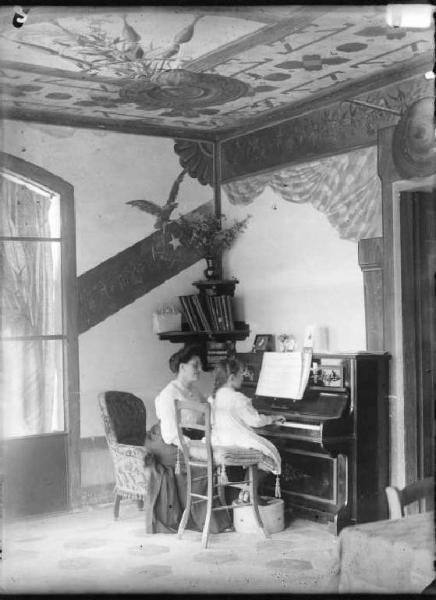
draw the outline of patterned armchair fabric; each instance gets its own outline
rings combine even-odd
[[[153,483],[154,458],[152,453],[144,447],[146,432],[146,411],[142,400],[130,393],[115,391],[108,391],[99,395],[99,403],[103,419],[106,437],[114,466],[116,484],[115,491],[117,498],[126,497],[144,501],[146,508],[150,503],[150,496],[154,496]],[[117,506],[114,515],[118,516]]]
[[[146,434],[146,410],[142,401],[131,393],[116,391],[107,391],[105,396],[107,411],[111,421],[117,442],[121,444],[127,444],[139,446],[144,446]]]

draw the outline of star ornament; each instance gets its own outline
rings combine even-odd
[[[175,237],[171,234],[171,240],[167,243],[172,246],[172,247],[175,252],[177,248],[182,245],[179,238]]]

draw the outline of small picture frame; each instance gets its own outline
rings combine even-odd
[[[321,365],[322,373],[321,377],[322,381],[322,385],[328,387],[344,387],[344,374],[343,367],[335,365]]]
[[[274,351],[274,336],[271,334],[259,334],[255,336],[252,352],[259,352]]]

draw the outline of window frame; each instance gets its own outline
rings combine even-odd
[[[17,176],[41,186],[59,195],[60,201],[61,280],[62,292],[63,354],[64,425],[66,430],[60,434],[66,436],[66,444],[69,496],[69,505],[73,508],[80,505],[80,410],[79,373],[78,326],[78,295],[76,261],[76,239],[74,193],[74,187],[64,180],[40,167],[15,156],[0,151],[0,168],[8,171]],[[1,235],[1,240],[12,239]],[[60,435],[56,432],[46,435]],[[49,338],[54,336],[40,336]]]

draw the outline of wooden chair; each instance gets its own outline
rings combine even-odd
[[[389,519],[398,519],[406,516],[408,506],[415,502],[422,501],[425,505],[425,510],[432,510],[434,506],[434,477],[429,477],[408,485],[401,490],[393,486],[389,486],[385,488],[389,509]]]
[[[257,483],[257,465],[260,461],[262,455],[258,450],[240,448],[235,446],[227,447],[212,448],[211,441],[211,408],[208,403],[200,404],[196,402],[176,400],[175,402],[177,427],[179,440],[183,453],[184,461],[187,473],[187,491],[186,506],[178,530],[178,537],[181,538],[187,524],[192,504],[207,501],[206,515],[202,535],[202,548],[207,548],[211,515],[213,511],[233,508],[232,505],[226,505],[224,490],[225,486],[237,487],[243,489],[248,489],[250,500],[245,506],[252,506],[255,518],[259,528],[259,532],[266,538],[270,537],[263,525],[258,506]],[[248,480],[232,482],[225,482],[219,477],[218,470],[219,465],[222,469],[228,466],[238,466],[248,469]],[[205,441],[200,441],[191,440],[187,443],[183,434],[184,427],[201,431],[205,433]],[[202,415],[202,424],[192,424],[184,421],[183,414],[184,408]],[[192,482],[207,478],[207,495],[192,492]],[[206,474],[192,479],[191,467],[198,467],[204,469]],[[212,506],[217,499],[221,500],[219,506]]]
[[[118,520],[121,498],[137,499],[139,510],[145,510],[145,524],[147,533],[153,533],[153,507],[152,488],[153,484],[152,471],[154,463],[154,455],[144,447],[146,432],[146,410],[142,400],[130,393],[119,391],[107,391],[100,394],[98,398],[104,425],[106,438],[112,459],[115,473],[115,492],[114,519]]]

